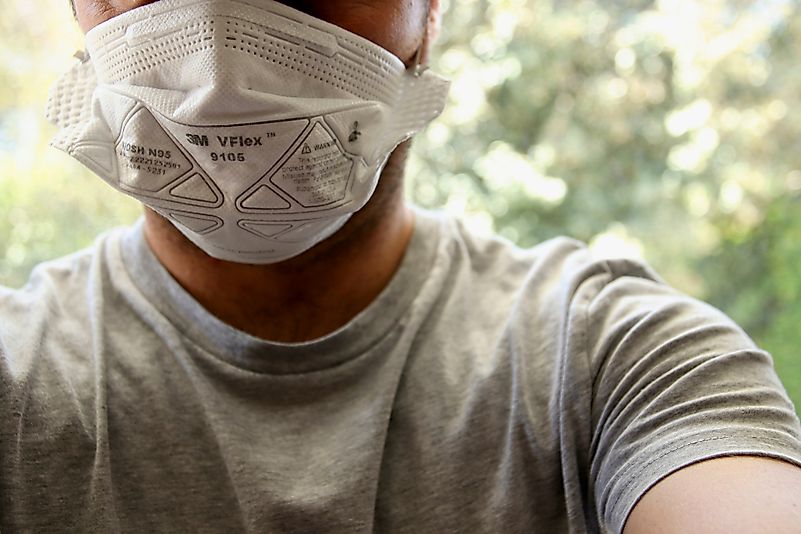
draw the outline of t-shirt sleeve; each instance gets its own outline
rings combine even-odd
[[[647,268],[634,262],[608,262],[608,279],[587,305],[587,347],[592,378],[592,403],[591,488],[601,523],[611,532],[621,532],[629,513],[643,494],[664,477],[690,464],[720,456],[753,455],[782,459],[801,466],[801,426],[795,410],[775,372],[770,355],[759,349],[730,318],[714,308],[680,293],[658,280]]]

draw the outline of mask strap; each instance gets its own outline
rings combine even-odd
[[[412,68],[412,72],[415,77],[419,77],[423,75],[430,68],[426,65],[421,65],[421,60],[423,45],[421,46],[416,53],[414,60],[414,63]]]
[[[79,50],[74,53],[73,57],[82,63],[86,63],[90,58],[88,51],[83,50]]]

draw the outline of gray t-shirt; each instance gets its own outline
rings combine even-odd
[[[0,289],[0,525],[1,532],[338,533],[375,532],[411,533],[619,532],[636,500],[659,479],[692,462],[723,455],[750,454],[780,458],[801,465],[801,426],[766,354],[723,314],[668,287],[645,266],[631,261],[598,261],[578,242],[560,238],[523,251],[502,240],[476,237],[448,218],[419,212],[416,232],[398,273],[377,300],[341,330],[308,344],[280,344],[259,340],[232,328],[210,315],[164,271],[144,242],[141,225],[103,235],[92,249],[39,267],[22,290]]]

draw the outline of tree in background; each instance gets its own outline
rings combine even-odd
[[[420,204],[462,212],[476,226],[495,230],[526,246],[563,233],[590,242],[603,254],[626,254],[646,257],[671,283],[724,309],[775,356],[780,373],[796,403],[801,403],[801,213],[801,68],[801,7],[793,1],[773,0],[556,1],[452,0],[437,68],[455,80],[452,102],[442,121],[430,128],[417,148],[410,194]]]
[[[525,246],[565,233],[589,242],[604,254],[630,254],[646,258],[671,283],[724,309],[775,356],[778,370],[797,405],[801,407],[801,219],[801,68],[801,7],[792,0],[577,0],[451,0],[434,68],[454,80],[450,108],[421,136],[410,164],[409,196],[419,204],[453,211],[481,230],[493,229]],[[44,124],[43,111],[48,85],[69,65],[69,55],[81,45],[66,2],[5,0],[0,19],[0,284],[22,285],[34,264],[87,246],[101,230],[134,220],[140,211],[135,202],[114,192],[70,159],[45,146],[53,130]]]

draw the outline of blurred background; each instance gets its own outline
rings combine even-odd
[[[409,171],[409,196],[415,203],[461,215],[476,231],[497,232],[524,246],[564,234],[587,241],[601,254],[645,258],[673,285],[726,311],[775,358],[777,369],[798,408],[801,404],[801,3],[789,0],[450,0],[433,68],[454,81],[450,105],[442,117],[418,138]],[[100,231],[137,219],[141,208],[47,145],[54,130],[43,119],[44,102],[51,82],[72,64],[73,52],[82,48],[80,32],[72,21],[67,0],[4,0],[0,12],[0,285],[22,286],[34,264],[88,246]]]

